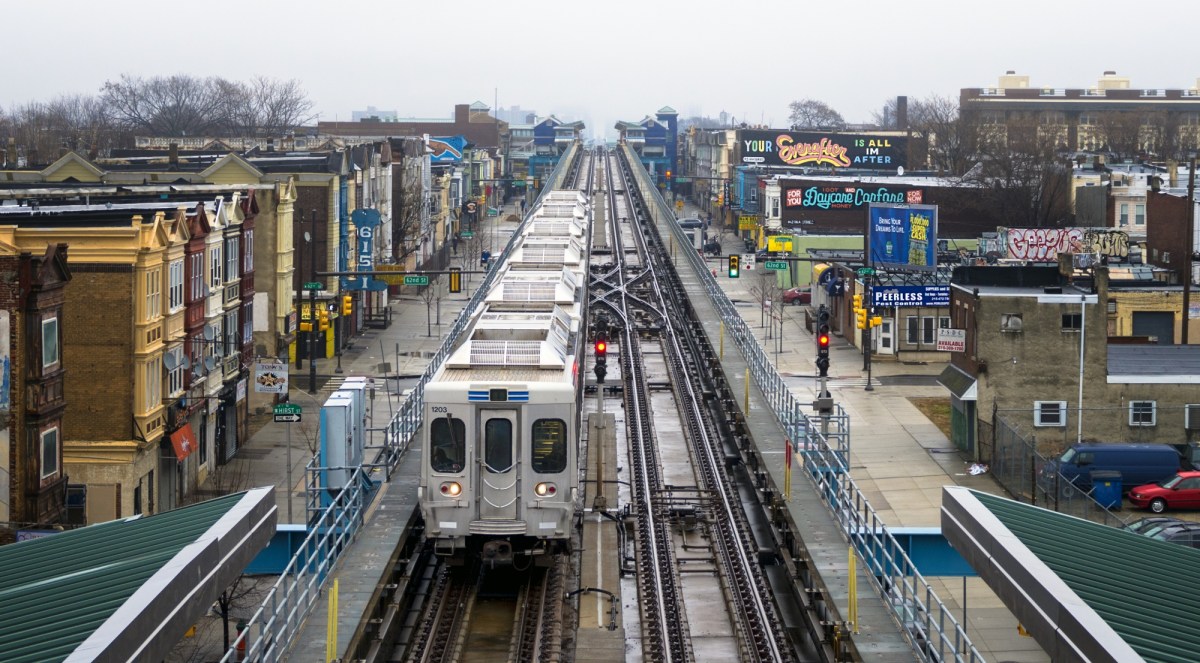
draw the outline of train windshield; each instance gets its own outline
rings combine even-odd
[[[540,419],[534,422],[532,429],[532,453],[531,464],[534,472],[543,473],[558,473],[565,470],[567,461],[566,426],[564,421],[557,419]]]
[[[461,419],[446,417],[434,418],[430,423],[431,467],[434,472],[461,472],[464,466],[465,450],[465,423]]]
[[[485,463],[489,472],[494,473],[504,473],[509,471],[513,464],[512,422],[507,419],[494,418],[487,420],[485,427]]]

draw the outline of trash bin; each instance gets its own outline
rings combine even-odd
[[[1095,501],[1108,509],[1119,509],[1121,505],[1122,493],[1122,480],[1121,473],[1117,471],[1093,471],[1090,473],[1093,489],[1091,495]]]

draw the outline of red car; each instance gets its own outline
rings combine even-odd
[[[784,290],[782,298],[784,304],[801,305],[806,305],[811,303],[811,292],[799,287]]]
[[[1137,486],[1129,492],[1129,502],[1139,508],[1148,508],[1155,513],[1162,513],[1168,508],[1200,509],[1200,471],[1181,471],[1172,477],[1156,483]]]

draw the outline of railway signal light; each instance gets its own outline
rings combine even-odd
[[[740,255],[728,255],[728,274],[729,278],[738,278],[740,273]]]
[[[603,384],[606,376],[606,364],[607,342],[606,338],[602,337],[597,337],[595,341],[594,350],[594,372],[598,383]]]
[[[816,339],[817,345],[817,354],[816,365],[819,371],[819,377],[827,377],[830,362],[829,357],[829,349],[831,337],[831,332],[829,324],[830,316],[829,310],[822,306],[818,313],[818,322]]]
[[[348,316],[352,314],[353,310],[353,295],[344,295],[342,298],[342,302],[341,315]]]
[[[462,279],[461,268],[455,267],[451,267],[449,270],[449,293],[460,293],[462,289]]]

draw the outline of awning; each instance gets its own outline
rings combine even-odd
[[[964,401],[977,401],[977,383],[976,379],[953,365],[948,365],[938,377],[937,383],[946,388],[957,398]]]
[[[177,460],[181,461],[187,458],[197,447],[197,441],[190,423],[187,423],[181,428],[170,434],[170,439],[174,448]]]

